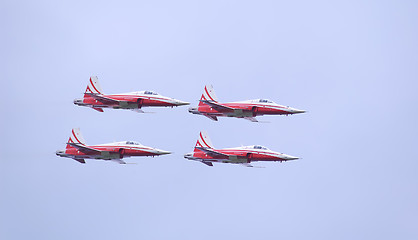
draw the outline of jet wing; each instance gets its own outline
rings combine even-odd
[[[239,164],[246,167],[259,168],[264,168],[266,167],[259,166],[255,166],[248,163],[242,163],[244,164]]]
[[[209,105],[214,108],[216,109],[227,110],[233,110],[237,108],[234,108],[228,107],[212,101],[205,100],[201,100],[199,101],[205,104]]]
[[[87,93],[88,95],[101,102],[108,104],[119,104],[121,101],[106,97],[96,94],[91,93]]]
[[[230,155],[218,152],[207,148],[199,147],[194,147],[197,148],[199,150],[200,150],[206,153],[211,156],[215,157],[219,157],[228,158]]]
[[[121,164],[128,164],[126,162],[120,159],[112,159],[111,161]]]
[[[94,149],[95,148],[91,148],[84,145],[73,143],[67,143],[67,144],[76,148],[80,151],[87,154],[101,154],[102,151]]]
[[[243,118],[253,122],[258,122],[258,120],[254,117],[245,117]]]
[[[254,167],[254,166],[248,163],[243,163],[240,165],[247,167]]]
[[[97,94],[88,93],[88,95],[92,96],[95,99],[106,104],[117,104],[121,106],[126,105],[130,103],[136,103],[136,101],[123,101],[117,100],[107,97],[102,96]],[[134,99],[138,100],[136,99],[141,99],[140,97],[138,97]]]

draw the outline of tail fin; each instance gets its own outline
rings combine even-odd
[[[202,95],[200,100],[206,100],[211,101],[218,102],[218,101],[217,97],[215,93],[212,85],[206,85],[204,89],[204,91]],[[199,105],[204,104],[201,102],[199,102]]]
[[[87,87],[85,93],[103,94],[102,91],[101,87],[98,81],[98,77],[96,76],[91,76]]]
[[[79,128],[73,128],[71,134],[69,138],[68,143],[77,143],[85,145],[85,141],[83,137]],[[67,144],[67,148],[71,148],[72,146]]]
[[[194,147],[212,148],[214,148],[210,138],[209,137],[206,131],[201,131],[199,135],[199,137],[196,143],[196,146]]]

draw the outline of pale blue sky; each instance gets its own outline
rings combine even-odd
[[[0,62],[1,94],[0,239],[314,239],[418,239],[418,161],[417,147],[418,5],[416,1],[206,1],[119,1],[112,3],[101,1],[1,1],[0,6]],[[139,114],[131,111],[109,110],[102,113],[73,105],[73,99],[81,97],[90,75],[97,75],[105,93],[115,93],[142,90],[154,90],[162,94],[197,104],[205,84],[212,84],[221,102],[265,97],[281,104],[308,110],[307,114],[258,118],[271,123],[257,124],[240,119],[221,119],[217,122],[187,112],[187,107],[148,110],[156,114]],[[120,140],[131,140],[170,151],[175,154],[156,158],[129,158],[138,165],[119,165],[111,162],[89,161],[84,165],[70,159],[56,157],[54,151],[63,149],[72,127],[80,127],[87,143],[96,144]],[[206,129],[216,147],[232,147],[242,145],[258,144],[304,159],[285,163],[258,163],[262,170],[218,163],[212,168],[183,158],[183,154],[192,151],[198,132]]]

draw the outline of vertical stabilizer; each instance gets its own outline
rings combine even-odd
[[[210,149],[214,148],[210,138],[209,137],[206,131],[201,131],[195,147],[212,148]]]
[[[218,99],[216,95],[212,85],[206,85],[204,89],[204,91],[202,95],[200,100],[206,100],[216,102],[218,102]],[[199,106],[200,105],[205,103],[199,102]]]
[[[98,94],[103,94],[101,87],[99,83],[98,78],[97,76],[91,76],[87,87],[85,93],[85,94],[89,93]]]
[[[69,138],[68,143],[72,143],[81,144],[85,145],[85,141],[83,137],[79,128],[73,128],[71,134]],[[67,148],[71,147],[73,146],[71,146],[67,144]]]

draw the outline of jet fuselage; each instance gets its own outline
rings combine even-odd
[[[122,143],[97,145],[89,146],[84,147],[97,150],[98,152],[91,151],[87,150],[78,149],[75,147],[71,147],[65,150],[57,151],[57,155],[63,157],[67,157],[81,159],[103,159],[107,160],[116,159],[120,159],[128,157],[139,156],[151,156],[153,157],[159,155],[169,154],[170,152],[162,150],[144,146],[137,146],[128,144],[124,144]]]
[[[97,77],[93,76],[90,79],[84,94],[84,98],[75,99],[74,104],[81,106],[85,106],[90,107],[98,111],[103,112],[103,108],[124,109],[138,110],[144,107],[172,107],[184,105],[188,105],[189,103],[172,98],[161,95],[152,91],[142,91],[126,93],[116,94],[104,94],[101,88]]]
[[[124,164],[126,163],[120,159],[135,156],[151,156],[153,157],[159,155],[170,154],[170,152],[151,147],[145,146],[137,142],[129,141],[116,142],[107,144],[93,145],[87,145],[82,136],[79,128],[73,128],[70,136],[66,145],[66,149],[62,150],[56,151],[56,155],[62,157],[66,157],[71,158],[80,162],[81,163],[85,163],[84,159],[92,159],[115,160],[119,163]]]

